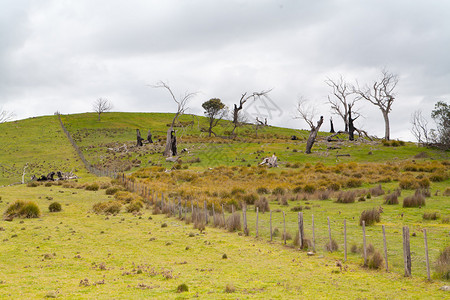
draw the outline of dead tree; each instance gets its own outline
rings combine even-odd
[[[382,77],[380,81],[375,81],[372,86],[367,85],[361,89],[358,84],[357,86],[352,88],[355,93],[357,94],[359,99],[362,99],[367,101],[378,107],[381,111],[384,119],[385,125],[385,139],[388,140],[390,139],[390,132],[389,113],[391,112],[393,103],[395,98],[394,90],[399,81],[399,77],[397,74],[391,73],[386,70],[382,70]]]
[[[308,106],[305,98],[300,98],[298,101],[296,111],[296,116],[293,118],[304,120],[309,126],[311,130],[307,142],[306,149],[305,153],[310,154],[320,128],[323,123],[323,117],[322,115],[316,125],[314,125],[313,121],[315,113],[314,107]]]
[[[137,137],[137,146],[143,146],[143,140],[144,140],[141,136],[140,130],[138,129],[136,129]]]
[[[110,101],[108,99],[104,98],[98,98],[93,104],[93,109],[98,115],[98,121],[102,120],[101,119],[101,114],[105,112],[109,111],[112,109],[112,105]]]
[[[148,143],[153,143],[151,130],[149,128],[147,135],[147,139]]]
[[[240,113],[243,108],[243,105],[249,100],[255,100],[267,95],[271,90],[272,89],[268,90],[264,90],[260,92],[254,92],[250,95],[247,95],[247,92],[243,94],[242,95],[239,101],[239,106],[236,104],[234,104],[233,113],[232,111],[233,125],[233,129],[231,133],[233,136],[235,131],[235,130],[242,122],[242,117]]]
[[[0,123],[8,122],[9,121],[14,117],[14,113],[6,111],[7,110],[0,109]]]
[[[348,132],[349,128],[348,111],[348,104],[352,105],[359,99],[355,97],[351,97],[354,93],[351,86],[345,82],[341,75],[338,80],[334,80],[329,78],[324,82],[332,88],[332,92],[334,96],[333,98],[328,97],[328,101],[331,106],[332,113],[333,113],[341,117],[345,125],[345,132]]]
[[[330,133],[335,133],[333,122],[332,118],[330,118]]]
[[[165,82],[161,81],[152,87],[156,88],[165,88],[169,92],[171,96],[173,101],[177,104],[177,111],[173,119],[170,127],[167,131],[166,142],[165,151],[164,149],[163,155],[166,157],[177,155],[176,146],[176,137],[174,129],[175,122],[177,121],[179,116],[183,114],[188,109],[187,105],[189,101],[192,97],[196,95],[196,93],[190,93],[186,92],[183,96],[177,98],[173,93],[170,87]]]
[[[428,122],[422,115],[422,114],[421,110],[417,110],[411,115],[411,119],[410,123],[412,124],[411,132],[414,136],[419,144],[425,146],[426,146],[431,144],[431,139],[429,135]]]

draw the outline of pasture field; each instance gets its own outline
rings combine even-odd
[[[447,295],[438,289],[443,283],[436,280],[430,283],[421,276],[406,278],[395,272],[386,273],[382,271],[367,270],[354,263],[343,263],[343,268],[337,267],[334,255],[308,257],[305,253],[262,238],[247,237],[222,230],[208,227],[202,232],[193,229],[192,225],[145,210],[140,215],[123,212],[109,216],[93,214],[91,210],[94,202],[111,200],[104,190],[92,191],[62,187],[57,185],[47,186],[42,185],[37,187],[14,186],[1,189],[2,202],[0,208],[3,212],[8,204],[18,199],[35,201],[43,212],[39,219],[15,219],[10,222],[2,222],[0,249],[1,262],[0,297],[4,299],[37,299],[58,297],[65,299],[138,299],[147,298],[164,299],[187,299],[195,297],[210,299],[254,299],[351,298],[442,299]],[[50,213],[47,206],[55,200],[62,204],[62,211]],[[184,283],[188,288],[188,292],[177,292],[178,286]]]
[[[0,298],[129,299],[153,298],[188,299],[196,297],[207,299],[255,299],[343,298],[441,299],[449,296],[438,288],[449,284],[435,270],[434,264],[440,252],[450,244],[450,152],[418,147],[413,143],[373,141],[326,141],[327,133],[321,132],[311,155],[304,154],[307,131],[273,127],[242,126],[237,129],[238,136],[233,139],[226,137],[232,129],[230,121],[222,121],[215,130],[219,137],[208,137],[206,118],[184,114],[176,128],[180,158],[176,163],[166,161],[162,154],[167,128],[174,114],[150,113],[104,113],[99,123],[96,113],[61,115],[63,123],[89,162],[96,168],[118,172],[128,180],[128,190],[117,181],[89,174],[63,132],[57,116],[40,117],[0,124],[0,187],[0,212],[4,213],[16,200],[35,201],[42,213],[40,218],[0,220]],[[206,205],[211,215],[213,205],[215,212],[229,218],[234,207],[241,218],[246,207],[249,237],[242,230],[233,231],[186,222],[159,210],[162,194],[167,205],[180,202],[188,208]],[[366,229],[367,243],[383,254],[382,225],[386,228],[389,270],[363,268],[362,249],[362,231],[359,220],[362,211],[372,209],[380,211],[380,220]],[[28,183],[30,175],[42,175],[57,170],[73,172],[80,177],[77,181],[6,186],[21,181],[24,168],[28,162],[24,178]],[[403,277],[402,226],[410,226],[412,257],[412,278]],[[302,212],[309,249],[300,250],[294,240],[298,229],[298,212]],[[427,282],[423,229],[427,230],[430,261],[432,265],[432,282]],[[155,143],[136,148],[136,131],[139,127],[144,139],[151,128]],[[425,203],[415,207],[403,207],[402,202],[417,193],[424,194]],[[256,205],[261,209],[265,204],[272,211],[273,239],[270,243],[269,211],[258,213],[258,237],[256,237]],[[278,157],[279,167],[270,169],[257,164],[274,153]],[[328,239],[327,217],[330,221],[332,238],[336,241],[339,250],[330,252],[325,249]],[[99,211],[112,201],[121,205],[121,211],[105,215]],[[343,221],[347,224],[348,259],[344,261]],[[315,256],[306,255],[312,249],[312,216],[315,223]],[[386,196],[399,193],[398,204],[385,204]],[[62,212],[49,212],[49,205],[57,200],[62,206]],[[288,235],[286,246],[282,236],[284,229],[283,211]],[[149,194],[139,195],[136,186],[146,188]],[[188,292],[177,292],[181,284],[187,284]]]

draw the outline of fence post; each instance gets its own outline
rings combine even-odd
[[[182,198],[178,197],[178,201],[179,215],[179,219],[183,218],[182,217],[182,212],[181,199]]]
[[[205,220],[205,224],[208,224],[208,217],[207,204],[205,199],[204,204],[204,208]]]
[[[405,277],[410,277],[411,275],[411,255],[410,250],[409,231],[409,227],[404,225],[403,230],[403,247],[404,263],[405,273]]]
[[[385,260],[386,272],[388,272],[388,265],[387,248],[386,236],[385,229],[385,225],[382,225],[383,237],[384,248]]]
[[[328,216],[327,219],[328,226],[329,240],[329,248],[330,252],[333,252],[332,245],[331,229],[330,224],[330,220]]]
[[[258,238],[259,232],[258,228],[259,216],[259,207],[256,207],[256,238]]]
[[[315,231],[314,220],[314,216],[312,213],[312,234],[313,238],[312,242],[313,246],[313,250],[315,253]]]
[[[283,210],[283,217],[284,229],[283,233],[284,231],[284,243],[286,246],[286,226],[285,217],[285,213]]]
[[[304,236],[303,218],[303,214],[302,212],[298,212],[298,221],[299,237],[299,241],[300,249],[303,249],[304,245],[303,246]]]
[[[193,219],[194,213],[194,206],[192,200],[191,202],[191,222],[194,222],[194,217]]]
[[[215,211],[214,202],[212,203],[212,207],[213,221],[213,225],[217,224],[216,223]]]
[[[184,212],[184,219],[186,222],[187,212],[187,199],[185,199]]]
[[[243,214],[244,230],[244,234],[248,236],[249,235],[249,231],[247,225],[247,220],[246,209],[246,205],[244,205],[243,210]]]
[[[164,193],[161,193],[161,210],[163,210],[164,204]]]
[[[344,261],[347,261],[347,240],[346,223],[346,219],[344,219]]]
[[[367,252],[366,243],[365,226],[365,222],[366,221],[362,220],[362,224],[363,238],[363,246],[364,262],[364,266],[367,266]]]
[[[426,259],[427,275],[428,280],[431,281],[430,272],[429,258],[428,251],[427,234],[426,229],[423,230],[424,234],[425,250]]]
[[[226,227],[226,223],[225,214],[224,205],[223,204],[221,205],[222,209],[222,213],[225,227]]]
[[[272,226],[272,211],[270,211],[270,241],[272,242],[273,237]]]

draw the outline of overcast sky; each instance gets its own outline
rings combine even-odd
[[[311,100],[327,121],[331,114],[326,98],[331,92],[324,80],[342,75],[348,82],[370,83],[378,79],[383,68],[399,75],[396,98],[391,115],[391,138],[412,139],[409,121],[412,112],[420,108],[427,117],[438,100],[450,101],[450,0],[365,0],[306,0],[163,0],[156,1],[148,0],[60,0],[50,1],[0,0],[0,108],[14,112],[18,119],[61,112],[65,114],[92,111],[92,104],[98,97],[105,97],[113,103],[114,111],[172,112],[177,108],[165,90],[149,87],[160,80],[167,81],[177,96],[186,92],[199,92],[190,103],[190,113],[202,114],[201,103],[212,98],[219,98],[230,107],[239,101],[241,94],[273,88],[270,94],[272,109],[269,124],[297,128],[307,128],[306,124],[292,118],[297,100],[301,96]],[[360,102],[359,106],[366,119],[359,118],[356,125],[380,137],[384,136],[384,124],[381,112],[371,104]],[[343,129],[342,123],[335,115],[336,129]],[[330,130],[328,120],[322,130]]]

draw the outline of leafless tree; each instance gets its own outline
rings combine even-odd
[[[328,78],[325,83],[332,88],[332,92],[334,97],[330,98],[328,95],[328,101],[331,106],[332,113],[337,115],[341,117],[345,125],[345,132],[348,132],[349,128],[348,109],[348,105],[354,106],[355,102],[359,99],[356,97],[352,97],[354,93],[351,85],[346,82],[342,76],[341,76],[336,80]]]
[[[167,157],[173,156],[177,155],[176,144],[176,136],[174,126],[179,116],[183,114],[188,108],[187,106],[190,99],[198,93],[191,93],[187,92],[183,95],[177,98],[172,91],[168,84],[160,80],[158,83],[151,87],[158,88],[163,88],[167,90],[170,94],[172,99],[177,105],[177,110],[173,119],[170,127],[167,132],[166,143],[165,149],[163,155]]]
[[[239,106],[235,103],[234,106],[232,113],[233,122],[233,126],[232,135],[234,134],[235,130],[242,122],[242,117],[240,113],[243,108],[243,105],[249,100],[255,100],[265,96],[271,91],[271,89],[267,90],[263,90],[260,92],[254,92],[248,96],[246,91],[241,97],[239,101]]]
[[[112,104],[108,99],[104,98],[98,98],[93,104],[93,109],[98,115],[98,121],[102,120],[101,119],[101,115],[102,113],[110,111],[112,108]]]
[[[5,111],[7,110],[0,109],[0,123],[8,122],[9,121],[15,117],[13,116],[15,116],[13,112]]]
[[[422,116],[422,112],[421,110],[417,110],[411,115],[411,119],[410,122],[412,125],[411,132],[414,136],[419,144],[423,145],[425,146],[430,144],[431,143],[430,134],[428,127],[428,121]]]
[[[298,101],[294,118],[304,120],[309,126],[311,130],[307,142],[306,149],[305,153],[310,154],[312,148],[317,136],[319,130],[323,122],[323,116],[320,117],[319,121],[317,121],[317,125],[314,124],[313,120],[315,116],[316,112],[314,107],[308,104],[307,100],[302,97]]]
[[[367,101],[378,107],[381,111],[384,119],[385,125],[385,139],[388,140],[390,139],[390,133],[389,114],[392,109],[392,105],[395,99],[395,95],[394,90],[399,80],[399,76],[386,70],[382,70],[382,76],[381,80],[374,82],[372,86],[367,85],[361,89],[359,86],[353,87],[353,91],[357,94],[359,98]]]

